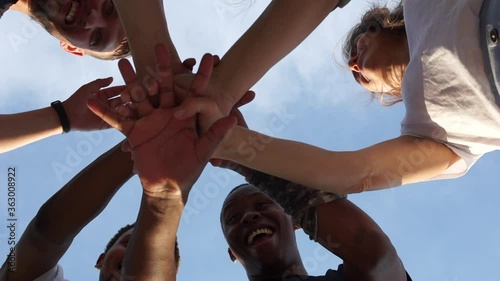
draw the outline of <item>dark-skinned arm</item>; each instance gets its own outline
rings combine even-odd
[[[119,144],[101,156],[83,170],[47,201],[41,208],[29,224],[16,246],[15,251],[16,267],[14,272],[7,269],[6,280],[33,280],[56,266],[71,244],[73,240],[86,225],[102,212],[116,192],[132,175],[132,168],[133,164],[129,153],[122,152],[120,148],[121,144]],[[5,269],[1,272],[5,274]]]

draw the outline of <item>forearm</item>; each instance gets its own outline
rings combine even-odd
[[[55,110],[49,106],[45,108],[21,113],[5,115],[0,115],[0,154],[48,137],[62,133],[62,127],[58,116]]]
[[[120,149],[120,145],[118,145],[99,158],[81,172],[44,204],[25,230],[13,253],[16,261],[14,270],[9,268],[7,280],[32,280],[54,267],[66,251],[80,230],[99,214],[122,184],[131,176],[132,162],[128,153],[123,153]]]
[[[348,280],[406,280],[406,274],[402,263],[399,258],[395,249],[388,237],[377,224],[364,212],[348,200],[344,199],[316,206],[317,228],[317,241],[327,249],[342,259],[346,270],[346,274],[351,278]]]
[[[162,43],[166,45],[172,58],[171,62],[174,67],[181,64],[178,54],[168,32],[167,24],[164,12],[162,0],[135,1],[127,0],[114,0],[115,5],[125,30],[126,34],[132,53],[138,77],[142,82],[149,77],[154,78],[154,70],[156,72],[155,47],[158,43]]]
[[[249,29],[230,49],[224,56],[214,72],[213,77],[214,82],[222,91],[223,98],[229,100],[225,104],[223,113],[228,114],[233,104],[237,102],[249,88],[253,86],[267,71],[295,48],[316,28],[337,5],[338,0],[273,0],[259,18]]]
[[[34,226],[41,236],[45,237],[55,243],[63,243],[66,241],[71,241],[79,232],[84,227],[91,221],[104,209],[116,192],[132,175],[133,162],[130,158],[130,154],[121,151],[121,143],[120,143],[94,161],[77,175],[60,190],[49,199],[40,209],[34,220]],[[77,210],[74,212],[66,212],[66,210]]]
[[[133,235],[129,244],[123,264],[122,275],[132,277],[136,280],[175,280],[177,271],[177,268],[174,255],[175,249],[176,235],[179,225],[181,216],[184,206],[183,200],[179,198],[160,199],[151,197],[146,194],[143,194],[141,205]]]
[[[227,135],[215,154],[214,158],[226,159],[257,170],[309,187],[338,194],[347,194],[386,188],[428,180],[442,173],[461,158],[443,144],[427,139],[408,136],[401,136],[357,151],[341,152],[329,151],[310,145],[298,142],[274,138],[240,127],[235,127]]]
[[[227,159],[247,167],[312,188],[339,194],[346,194],[350,193],[363,183],[363,164],[356,157],[351,157],[350,152],[332,152],[303,143],[270,137],[241,127],[234,127],[226,136],[223,142],[219,147],[214,158]]]

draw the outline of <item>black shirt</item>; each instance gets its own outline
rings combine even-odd
[[[347,280],[346,277],[344,270],[342,265],[340,265],[337,270],[328,270],[324,276],[296,276],[286,277],[282,279],[270,280],[271,281],[343,281]],[[406,273],[407,275],[407,281],[412,281],[412,280],[408,273]]]

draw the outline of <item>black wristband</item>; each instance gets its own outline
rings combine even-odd
[[[61,125],[63,129],[63,133],[67,133],[70,132],[71,126],[70,128],[70,123],[68,117],[62,104],[59,100],[58,100],[51,103],[51,107],[53,107],[57,113],[60,120]]]

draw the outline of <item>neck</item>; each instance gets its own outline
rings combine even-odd
[[[25,14],[28,15],[29,15],[29,11],[28,0],[18,0],[16,4],[12,5],[10,8],[11,10],[15,10]]]

